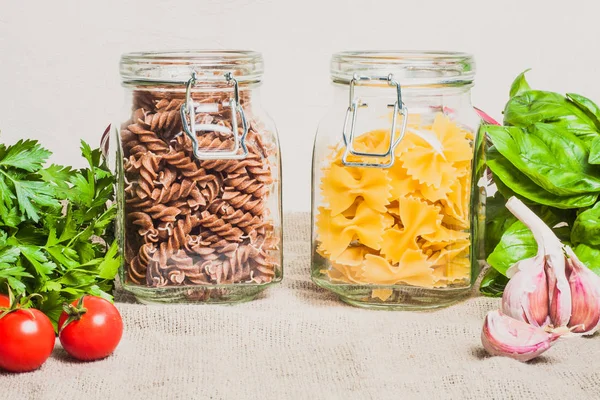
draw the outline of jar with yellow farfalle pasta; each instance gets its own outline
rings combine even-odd
[[[259,93],[263,70],[263,59],[259,53],[246,51],[189,51],[187,52],[131,53],[123,55],[120,66],[122,81],[126,91],[126,111],[117,125],[119,187],[118,192],[119,210],[118,229],[123,257],[121,276],[123,287],[143,302],[197,302],[228,303],[250,300],[269,285],[282,279],[282,224],[280,153],[275,125],[260,106]]]
[[[313,157],[312,246],[312,279],[319,285],[335,293],[344,301],[353,305],[374,308],[426,309],[449,305],[468,295],[478,274],[483,242],[482,238],[485,195],[483,138],[478,133],[479,119],[471,104],[470,94],[475,72],[474,60],[469,54],[445,52],[365,52],[334,53],[331,63],[331,76],[335,92],[334,105],[318,127]]]

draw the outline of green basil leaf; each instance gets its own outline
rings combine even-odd
[[[535,202],[517,193],[511,189],[501,180],[499,176],[492,172],[492,180],[496,186],[499,193],[506,199],[510,198],[514,196],[520,199],[524,203],[530,207],[536,205]],[[506,168],[513,168],[515,173],[519,173],[506,159],[502,158],[498,160],[501,163],[506,163]],[[530,180],[527,184],[531,183],[534,185]],[[492,165],[496,165],[494,161]],[[524,174],[523,178],[527,178]]]
[[[531,88],[526,80],[525,75],[531,69],[528,69],[523,72],[517,76],[517,77],[513,82],[510,89],[510,98],[518,96],[526,92],[531,90]]]
[[[595,122],[597,128],[600,130],[600,107],[588,98],[574,93],[567,93],[567,97],[589,117]],[[588,142],[590,153],[588,161],[591,164],[600,164],[600,135],[591,140],[591,144]]]
[[[494,179],[500,191],[506,193],[505,196],[509,197],[511,196],[502,189],[502,185],[504,185],[518,196],[533,202],[540,204],[563,209],[577,208],[590,206],[596,202],[598,198],[598,194],[585,194],[569,196],[557,196],[540,187],[515,167],[505,158],[495,150],[491,149],[487,155],[487,164],[494,175]]]
[[[531,231],[521,221],[516,221],[510,226],[502,236],[501,240],[492,253],[488,256],[487,261],[494,269],[505,276],[507,270],[518,261],[535,256],[537,252],[537,245]]]
[[[566,132],[559,132],[555,126],[547,124],[535,124],[527,130],[517,127],[487,126],[486,130],[496,149],[517,168],[537,184],[552,193],[559,195],[571,195],[596,192],[600,191],[599,169],[587,163],[588,153],[584,145],[574,136]]]
[[[591,146],[590,146],[588,162],[595,165],[600,164],[600,136],[593,140]]]
[[[590,145],[592,140],[599,135],[597,127],[594,121],[583,111],[572,102],[558,93],[534,90],[530,90],[509,100],[504,111],[504,120],[505,124],[523,127],[529,126],[539,122],[544,122],[553,124],[562,131],[568,131]]]
[[[578,215],[573,225],[573,228],[571,234],[571,242],[575,244],[582,243],[589,245],[600,246],[600,201],[592,208],[582,212]]]
[[[591,100],[581,95],[573,93],[567,93],[567,98],[570,100],[580,109],[591,119],[595,122],[597,128],[600,128],[600,108]]]
[[[480,290],[483,295],[490,297],[501,297],[504,289],[509,280],[508,278],[501,274],[493,268],[489,268],[486,272],[481,282],[480,286]]]
[[[579,244],[573,249],[578,258],[591,270],[598,275],[600,275],[600,248],[586,245],[587,244]]]

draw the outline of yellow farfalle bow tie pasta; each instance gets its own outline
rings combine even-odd
[[[328,199],[330,214],[335,216],[347,210],[355,201],[358,197],[362,197],[367,206],[374,210],[382,213],[386,211],[386,207],[390,193],[391,186],[389,184],[390,179],[387,175],[384,170],[375,168],[366,168],[356,169],[353,174],[345,167],[334,164],[324,174],[321,187],[324,197]]]
[[[334,148],[322,175],[320,188],[324,206],[319,208],[315,226],[319,254],[329,261],[324,271],[332,282],[378,285],[404,284],[430,288],[447,286],[457,282],[466,282],[471,279],[469,219],[469,208],[471,185],[472,133],[462,128],[440,112],[430,126],[411,123],[404,138],[396,148],[394,165],[388,168],[345,167],[341,161],[343,147]],[[356,137],[355,148],[360,151],[379,152],[389,144],[389,131],[375,130]],[[385,301],[391,294],[391,290],[378,288],[373,290],[373,296]]]
[[[346,218],[343,214],[333,215],[327,208],[320,208],[317,220],[317,226],[321,243],[320,249],[332,260],[336,260],[348,247],[352,241],[356,239],[365,245],[375,250],[379,250],[382,240],[382,234],[385,228],[385,220],[383,214],[373,210],[363,201],[356,209],[356,214],[350,218]]]

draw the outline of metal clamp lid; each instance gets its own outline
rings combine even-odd
[[[197,132],[216,131],[223,131],[222,126],[211,124],[195,124],[196,111],[191,94],[191,90],[195,83],[197,78],[194,71],[186,85],[186,100],[181,107],[180,112],[184,133],[191,139],[193,147],[193,153],[196,159],[202,160],[215,159],[243,159],[247,157],[248,151],[246,144],[246,138],[248,131],[248,127],[245,115],[239,100],[239,90],[238,83],[231,72],[224,73],[224,77],[228,83],[233,83],[234,97],[225,104],[231,108],[232,112],[232,132],[234,140],[234,147],[230,150],[200,150],[196,134]],[[239,113],[243,131],[241,135],[238,135],[238,113]],[[238,154],[240,147],[242,152]]]
[[[394,164],[394,151],[397,146],[404,137],[407,125],[407,121],[408,109],[402,101],[401,88],[400,84],[395,80],[392,74],[385,76],[372,77],[366,76],[359,76],[355,74],[350,82],[349,97],[349,106],[346,113],[343,130],[343,135],[345,150],[342,159],[344,166],[388,168]],[[375,153],[359,152],[354,149],[356,118],[358,109],[367,105],[354,96],[354,88],[357,83],[371,80],[386,81],[391,86],[395,86],[397,93],[397,99],[395,103],[387,106],[394,108],[390,137],[390,142],[386,153]],[[376,158],[391,158],[387,163],[368,163],[356,161],[348,161],[348,155]],[[394,139],[396,128],[398,114],[403,115],[402,127],[397,138]],[[349,133],[347,127],[350,119]]]

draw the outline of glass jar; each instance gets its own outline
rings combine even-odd
[[[312,278],[315,283],[335,293],[344,301],[353,305],[372,308],[422,309],[446,306],[468,295],[479,272],[479,259],[483,257],[482,239],[485,195],[483,139],[478,133],[479,119],[470,102],[470,90],[473,84],[475,63],[469,54],[444,52],[365,52],[334,53],[331,63],[331,75],[335,92],[333,106],[318,127],[313,156],[312,238]]]
[[[250,300],[269,285],[282,280],[282,222],[280,152],[275,125],[259,105],[259,92],[263,71],[263,59],[259,53],[247,51],[189,51],[173,53],[131,53],[121,56],[120,70],[126,97],[127,111],[118,125],[118,194],[119,208],[118,229],[123,257],[121,276],[123,287],[143,302],[197,302],[228,303]]]

